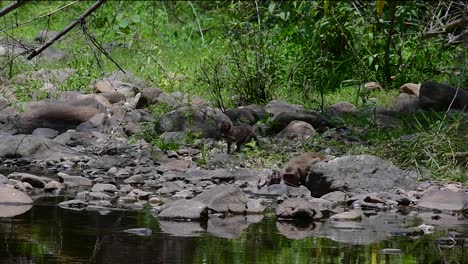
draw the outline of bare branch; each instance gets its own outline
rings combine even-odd
[[[26,3],[26,1],[22,0],[17,0],[17,1],[7,6],[1,10],[0,11],[0,17],[4,16],[5,15],[14,10],[20,6]]]
[[[50,40],[40,47],[34,50],[33,51],[26,59],[30,60],[39,54],[48,47],[63,36],[72,29],[79,23],[85,19],[88,16],[102,5],[105,1],[106,0],[98,0],[89,8],[76,19],[71,23],[64,29],[56,35]]]

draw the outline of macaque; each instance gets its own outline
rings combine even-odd
[[[285,183],[292,186],[298,186],[304,183],[309,173],[310,167],[320,161],[324,161],[327,159],[320,154],[312,152],[307,152],[293,158],[285,164],[281,174],[282,174],[282,178]]]
[[[279,171],[275,170],[273,170],[271,174],[265,179],[266,178],[260,179],[258,180],[257,185],[258,189],[259,189],[266,185],[267,186],[269,186],[275,184],[280,184],[282,179],[281,174]]]
[[[231,145],[235,142],[237,146],[236,151],[240,152],[242,145],[244,145],[253,139],[258,142],[254,128],[251,126],[246,124],[234,125],[229,121],[222,121],[219,125],[219,130],[221,133],[221,137],[227,141],[227,153],[230,154]]]

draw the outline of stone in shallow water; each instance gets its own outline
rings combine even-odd
[[[133,228],[131,229],[127,229],[122,232],[124,232],[140,236],[150,236],[152,234],[152,230],[147,228]]]
[[[422,208],[431,209],[454,211],[459,211],[468,210],[468,193],[459,192],[455,192],[447,190],[438,190],[426,192],[420,201],[418,206]]]
[[[161,211],[158,217],[162,219],[188,220],[197,220],[207,216],[207,206],[200,202],[192,200],[180,200],[171,204],[167,207]]]

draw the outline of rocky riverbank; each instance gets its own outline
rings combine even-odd
[[[296,188],[283,183],[259,187],[259,182],[266,181],[274,168],[259,161],[248,159],[242,154],[231,155],[225,153],[225,143],[221,140],[218,125],[222,120],[242,121],[253,124],[261,120],[269,120],[258,128],[263,132],[259,140],[263,150],[281,144],[287,152],[299,154],[293,147],[300,141],[317,133],[344,142],[357,140],[348,135],[349,127],[335,127],[329,118],[343,113],[364,114],[349,103],[334,104],[325,114],[307,110],[299,105],[291,105],[281,101],[273,101],[264,106],[253,105],[232,109],[224,113],[200,98],[188,98],[179,93],[167,94],[130,74],[115,73],[102,80],[97,80],[91,84],[96,93],[62,92],[54,90],[56,84],[65,80],[72,70],[35,72],[18,78],[37,78],[50,98],[22,104],[22,111],[16,107],[16,98],[6,85],[2,87],[4,96],[0,97],[0,153],[1,169],[4,175],[0,174],[0,216],[9,217],[25,211],[38,196],[65,195],[72,198],[57,205],[68,210],[90,210],[104,213],[114,210],[142,210],[148,207],[162,223],[190,225],[190,221],[214,222],[227,221],[224,225],[236,225],[233,216],[240,216],[240,222],[274,212],[280,229],[284,220],[298,221],[304,225],[317,224],[340,226],[344,229],[351,229],[361,226],[370,226],[384,215],[391,213],[421,218],[424,224],[415,228],[392,230],[404,235],[420,235],[431,230],[427,225],[443,226],[448,220],[455,224],[466,224],[468,215],[468,188],[459,183],[420,181],[418,172],[401,170],[390,162],[372,155],[353,155],[335,156],[326,148],[321,151],[328,159],[312,166],[304,183]],[[429,105],[423,82],[421,91],[418,86],[407,101],[402,95],[392,109],[381,109],[375,114],[382,127],[397,122],[396,114]],[[164,151],[143,140],[131,140],[132,136],[143,131],[145,124],[154,124],[162,142],[180,142],[180,148],[172,151]],[[157,121],[145,107],[162,103],[169,105],[172,111],[164,113]],[[288,236],[299,237],[311,235],[314,231],[298,228],[295,232],[288,232]],[[192,134],[198,135],[190,144],[182,142]],[[425,98],[422,106],[418,104],[418,98]],[[458,104],[465,104],[462,96]]]

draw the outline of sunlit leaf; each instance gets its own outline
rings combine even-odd
[[[385,1],[386,0],[376,0],[376,7],[377,15],[381,15],[384,7]]]
[[[275,9],[275,5],[277,5],[273,2],[272,1],[268,7],[268,11],[271,13],[273,13],[274,9]]]

